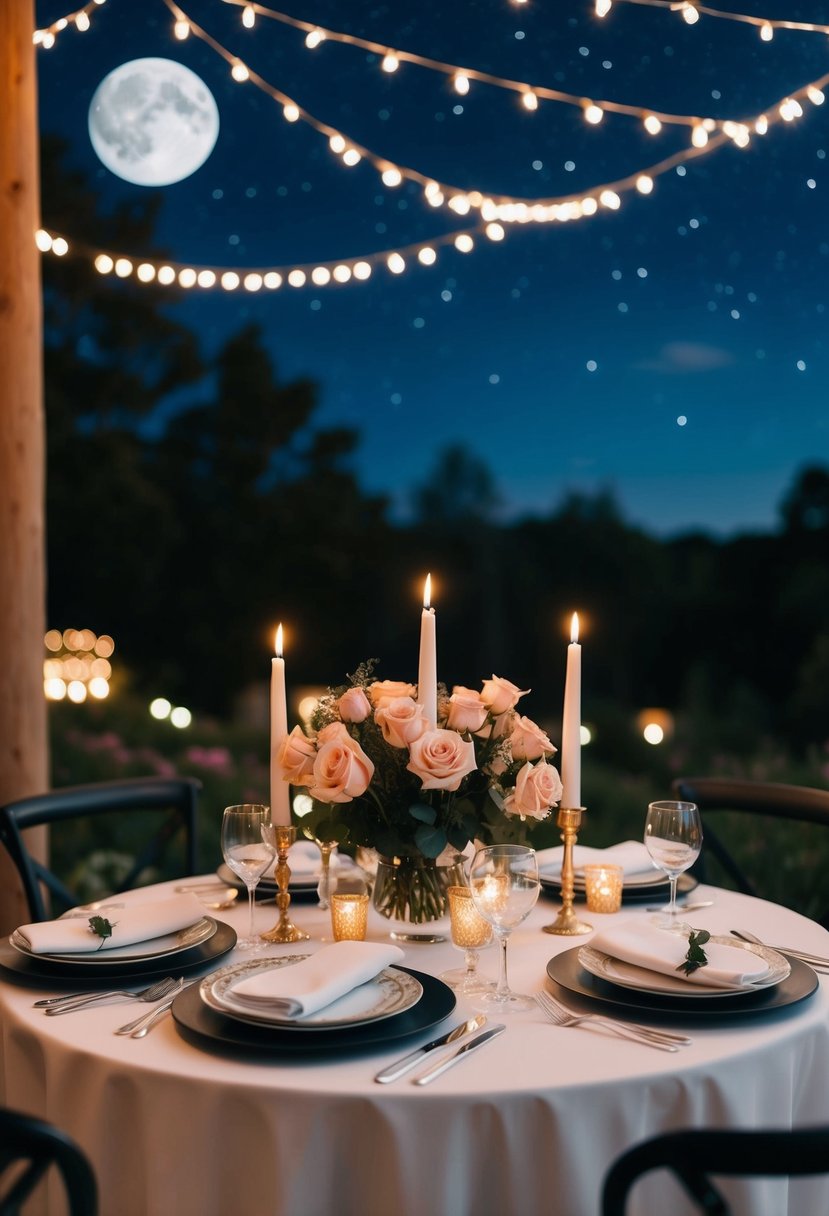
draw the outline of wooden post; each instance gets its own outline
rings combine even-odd
[[[33,239],[39,224],[38,130],[35,55],[32,38],[35,27],[34,0],[0,0],[0,804],[48,788],[48,737],[42,673],[45,618],[44,496],[44,435],[40,258]],[[27,919],[17,876],[0,845],[0,933]]]

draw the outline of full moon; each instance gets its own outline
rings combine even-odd
[[[143,186],[160,186],[175,183],[191,175],[205,162],[214,147],[219,132],[219,115],[215,100],[204,82],[193,72],[178,62],[163,58],[142,58],[123,64],[112,71],[101,81],[91,101],[88,118],[90,140],[98,157],[109,170],[126,181]]]

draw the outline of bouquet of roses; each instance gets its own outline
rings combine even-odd
[[[543,729],[515,709],[525,691],[498,675],[483,681],[480,691],[456,685],[450,694],[439,685],[436,726],[427,720],[412,683],[374,679],[375,659],[362,664],[343,686],[332,689],[321,698],[311,720],[310,734],[295,726],[278,754],[285,780],[307,789],[314,806],[302,823],[319,839],[371,848],[388,857],[437,859],[447,850],[461,852],[472,839],[490,844],[508,819],[537,820],[545,818],[561,796],[559,773],[549,761],[556,749]]]

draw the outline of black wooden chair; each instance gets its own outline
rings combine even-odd
[[[707,857],[715,858],[736,889],[746,894],[768,898],[774,897],[771,893],[760,891],[745,871],[745,860],[741,865],[713,828],[711,822],[712,815],[721,812],[737,812],[760,818],[766,817],[784,821],[814,824],[829,829],[829,790],[776,783],[732,779],[680,777],[673,782],[672,789],[679,800],[695,802],[701,813],[704,837],[702,855],[691,871],[704,882],[710,878]],[[762,844],[763,834],[761,829],[754,833],[743,832],[742,846]],[[812,917],[829,929],[829,905],[825,905]]]
[[[0,837],[20,875],[32,921],[42,921],[81,901],[60,878],[33,856],[29,850],[23,833],[28,829],[45,825],[56,828],[63,823],[111,813],[162,812],[151,817],[152,823],[134,856],[130,856],[127,872],[114,884],[116,892],[133,888],[142,872],[159,864],[174,837],[182,835],[183,841],[176,873],[185,876],[196,873],[197,849],[198,795],[202,784],[193,778],[173,778],[146,777],[65,787],[0,806]],[[43,897],[48,891],[49,903]]]
[[[53,1125],[15,1111],[0,1108],[0,1216],[17,1216],[50,1167],[56,1167],[64,1184],[70,1216],[96,1216],[98,1210],[96,1178],[86,1156],[75,1142]]]
[[[829,1126],[792,1130],[685,1130],[666,1133],[641,1142],[619,1156],[604,1177],[601,1216],[624,1216],[629,1193],[640,1176],[657,1169],[668,1169],[674,1174],[705,1216],[730,1216],[732,1210],[709,1176],[727,1177],[741,1176],[766,1177],[799,1176],[829,1173]]]

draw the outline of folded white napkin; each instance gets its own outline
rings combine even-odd
[[[288,1018],[302,1017],[321,1009],[377,975],[386,967],[403,959],[405,954],[399,947],[380,943],[352,941],[341,941],[324,947],[309,957],[296,964],[260,972],[229,987],[228,994],[233,1000],[252,1008],[267,1009]]]
[[[627,920],[597,934],[591,944],[597,950],[609,956],[659,973],[668,974],[691,983],[713,987],[738,988],[762,979],[769,971],[768,964],[752,952],[743,948],[709,941],[702,947],[709,962],[688,975],[677,969],[687,957],[689,936],[663,930],[654,925],[637,920]]]
[[[625,878],[655,871],[653,862],[643,842],[635,840],[630,840],[602,849],[576,844],[573,849],[573,866],[578,873],[587,864],[613,864],[622,866]],[[539,869],[543,877],[559,878],[563,861],[563,845],[539,851],[538,856]]]
[[[114,927],[111,936],[103,940],[91,931],[88,918],[70,918],[25,925],[18,928],[17,932],[34,953],[79,953],[113,949],[176,932],[196,923],[204,917],[204,908],[196,896],[188,893],[177,895],[161,901],[108,910],[104,907],[91,915],[100,915],[108,919]]]

